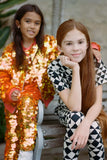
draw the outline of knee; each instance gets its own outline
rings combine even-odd
[[[66,130],[67,130],[68,137],[72,136],[72,135],[75,130],[79,125],[83,119],[84,117],[83,113],[81,112],[71,112],[71,110],[67,116],[67,126]]]
[[[84,117],[84,114],[81,112],[75,111],[71,112],[73,111],[70,111],[67,117],[68,121],[70,120],[76,123],[77,122],[80,124]]]
[[[96,121],[95,121],[91,124],[90,129],[90,134],[93,135],[97,135],[101,134],[101,129],[99,123]]]

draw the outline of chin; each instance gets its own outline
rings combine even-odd
[[[78,63],[82,60],[76,60],[72,59],[74,60],[70,60],[76,63]]]

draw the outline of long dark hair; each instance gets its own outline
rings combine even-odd
[[[35,38],[36,38],[36,42],[40,50],[41,50],[44,42],[44,28],[45,24],[44,17],[41,11],[37,5],[27,4],[23,5],[21,8],[20,7],[17,11],[14,18],[13,23],[13,36],[14,46],[13,46],[16,53],[16,65],[18,69],[23,63],[25,53],[24,52],[22,46],[22,35],[20,29],[19,30],[16,24],[16,20],[18,20],[20,22],[22,18],[25,14],[25,13],[30,12],[34,12],[40,15],[41,19],[41,23],[40,30],[38,34]]]

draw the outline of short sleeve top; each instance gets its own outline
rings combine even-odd
[[[66,89],[67,88],[71,89],[69,88],[71,88],[72,78],[72,69],[71,69],[67,67],[62,65],[60,60],[58,56],[58,58],[56,60],[52,61],[48,67],[48,75],[54,86],[57,93],[61,92],[61,91]],[[101,60],[99,64],[95,59],[95,72],[96,70],[95,82],[96,86],[101,85],[107,82],[107,68],[105,64],[104,64],[102,60]],[[60,99],[60,105],[62,102],[62,105],[64,105],[62,101]]]

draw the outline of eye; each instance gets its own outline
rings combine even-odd
[[[72,45],[72,43],[71,42],[67,42],[66,45]]]
[[[80,41],[77,43],[81,44],[85,42],[84,41]]]
[[[25,22],[30,23],[30,20],[26,20]]]
[[[35,22],[36,25],[41,25],[41,22]]]

